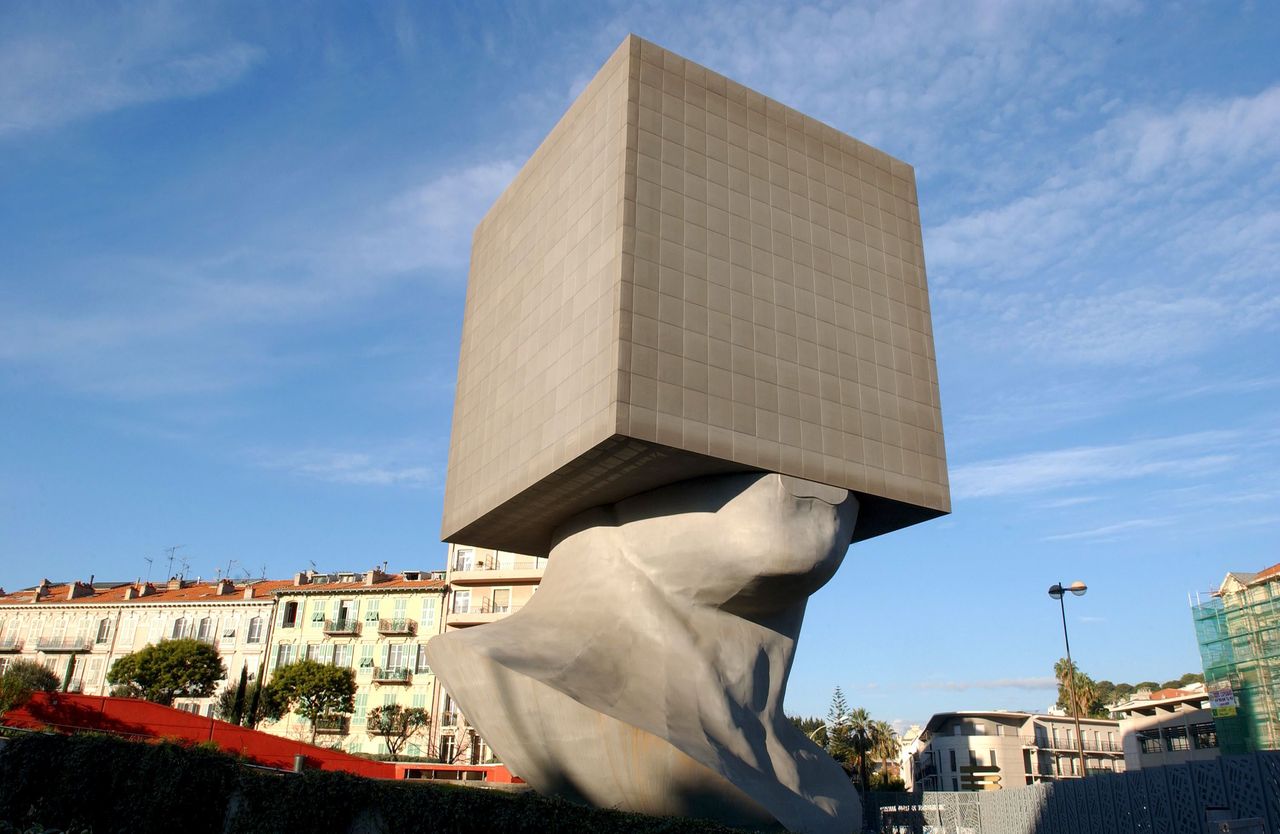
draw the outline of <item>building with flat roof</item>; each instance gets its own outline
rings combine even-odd
[[[521,609],[535,594],[545,570],[546,558],[492,549],[450,544],[445,577],[448,589],[444,618],[444,631],[464,629],[500,620]],[[442,762],[457,764],[486,764],[496,762],[495,755],[444,687],[439,685],[434,703],[430,745]]]
[[[1193,761],[1213,759],[1220,755],[1217,734],[1207,691],[1202,683],[1180,689],[1162,689],[1154,692],[1141,691],[1129,700],[1107,707],[1112,717],[1119,719],[1126,770],[1134,770]]]
[[[1070,717],[1013,711],[950,711],[933,715],[912,745],[909,755],[910,787],[921,790],[960,791],[994,790],[1080,776],[1079,755],[1074,723]],[[1086,772],[1121,772],[1126,770],[1117,720],[1083,718],[1079,720],[1084,738]]]

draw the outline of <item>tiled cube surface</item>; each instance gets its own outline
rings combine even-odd
[[[775,471],[853,489],[863,498],[859,537],[873,536],[950,510],[932,337],[913,172],[909,166],[678,56],[633,36],[613,56],[477,230],[446,496],[444,537],[488,547],[543,552],[552,527],[579,510],[689,476],[745,469]],[[565,253],[598,253],[570,262]],[[566,332],[569,320],[585,329]]]
[[[446,536],[558,469],[614,432],[616,417],[618,298],[621,269],[622,214],[631,49],[625,45],[615,53],[549,135],[478,226],[474,238],[460,356],[443,520]]]

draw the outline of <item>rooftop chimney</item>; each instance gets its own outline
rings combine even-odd
[[[293,585],[298,586],[302,586],[308,584],[309,574],[303,572],[299,572],[294,575]]]
[[[366,573],[364,584],[370,586],[388,580],[388,575],[382,570],[376,567]]]
[[[254,587],[251,585],[246,585],[244,589],[243,596],[244,599],[253,599],[255,595],[254,591]]]
[[[158,591],[153,583],[147,582],[142,585],[138,588],[137,597],[144,597],[155,594]]]
[[[182,577],[178,576],[173,576],[169,578],[167,585],[167,590],[177,590],[183,587]]]
[[[216,584],[216,590],[215,592],[217,596],[223,596],[233,594],[235,590],[234,584],[230,579],[222,578]]]
[[[92,585],[83,583],[79,581],[74,581],[68,588],[66,599],[71,600],[88,596],[93,596],[94,592]]]

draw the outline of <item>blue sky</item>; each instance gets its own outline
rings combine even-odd
[[[1199,667],[1186,593],[1211,588],[1228,569],[1255,570],[1280,560],[1280,292],[1280,58],[1280,7],[1273,3],[980,1],[938,3],[529,3],[510,8],[473,3],[359,4],[4,4],[0,23],[0,586],[11,589],[49,578],[127,579],[164,573],[163,548],[174,545],[205,578],[223,567],[280,577],[304,568],[443,567],[439,520],[470,234],[476,221],[605,58],[632,30],[913,163],[919,184],[954,502],[953,516],[853,547],[839,575],[812,600],[788,698],[791,712],[824,713],[834,685],[881,718],[911,722],[948,708],[1041,707],[1052,701],[1051,664],[1062,653],[1058,609],[1044,593],[1054,580],[1085,579],[1092,589],[1068,611],[1077,661],[1096,678],[1164,680]]]

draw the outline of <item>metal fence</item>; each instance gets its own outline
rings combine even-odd
[[[1280,750],[1203,761],[984,792],[871,793],[868,797],[866,817],[874,831],[884,834],[1117,834],[1217,834],[1222,831],[1280,834]]]

